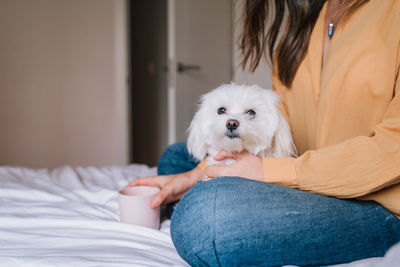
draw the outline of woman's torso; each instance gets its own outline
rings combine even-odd
[[[323,66],[322,61],[324,51],[324,21],[326,9],[326,3],[322,10],[312,33],[308,51],[294,78],[291,89],[287,88],[274,78],[274,85],[284,96],[295,143],[300,155],[308,150],[318,149],[339,143],[347,139],[358,136],[373,136],[375,126],[381,122],[387,108],[394,95],[394,87],[398,73],[399,60],[400,26],[400,0],[371,0],[356,10],[348,20],[337,28],[326,53]]]

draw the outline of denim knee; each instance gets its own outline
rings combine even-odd
[[[279,186],[235,177],[222,177],[199,183],[186,193],[178,205],[172,217],[171,226],[171,237],[180,256],[192,266],[263,266],[302,265],[325,265],[348,262],[364,258],[382,256],[386,250],[400,239],[398,229],[400,221],[388,211],[374,202],[364,202],[338,199]]]
[[[161,175],[175,174],[185,172],[190,170],[194,168],[198,163],[189,153],[186,146],[186,142],[179,142],[168,146],[161,156],[159,160],[157,168],[158,170],[158,174]]]
[[[238,177],[219,177],[206,182],[200,182],[187,192],[180,201],[173,214],[171,220],[171,236],[176,249],[180,256],[192,266],[221,266],[221,256],[231,255],[237,252],[233,246],[221,246],[217,244],[225,227],[230,228],[235,227],[235,220],[240,216],[235,208],[235,204],[242,205],[237,200],[237,192],[242,189],[243,183],[259,183]],[[229,225],[221,224],[221,221],[227,222]],[[246,205],[248,203],[241,203]],[[237,266],[235,264],[230,266]]]
[[[180,201],[173,214],[171,220],[171,236],[174,244],[180,256],[192,266],[219,266],[215,250],[215,245],[214,240],[215,232],[214,228],[215,222],[215,207],[216,190],[210,186],[210,182],[200,182],[187,192]]]

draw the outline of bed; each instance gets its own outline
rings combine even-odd
[[[100,168],[90,167],[78,167],[74,168],[66,166],[53,169],[34,169],[15,167],[0,167],[0,266],[159,266],[188,266],[179,256],[173,246],[169,232],[170,221],[166,219],[162,222],[160,231],[142,227],[120,223],[117,196],[118,190],[122,188],[130,181],[137,177],[156,174],[156,169],[143,165],[133,164],[126,166],[108,166]],[[397,245],[388,252],[385,258],[375,258],[338,266],[345,267],[400,266],[400,245]]]
[[[63,167],[50,170],[46,169],[34,169],[10,167],[0,167],[0,266],[188,266],[179,256],[173,246],[169,233],[169,220],[163,221],[160,231],[126,224],[119,222],[117,191],[136,177],[156,174],[156,170],[143,165],[131,165],[123,167],[114,166],[99,168],[90,167],[84,168]]]

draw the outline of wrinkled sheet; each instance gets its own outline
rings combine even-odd
[[[333,267],[400,267],[400,243],[394,245],[385,255],[383,258],[374,258],[366,259],[354,262],[347,264],[336,265]]]
[[[130,165],[123,167],[112,166],[100,168],[64,167],[53,169],[34,169],[11,167],[0,167],[0,266],[156,266],[188,266],[178,255],[172,243],[169,232],[169,220],[163,222],[160,231],[119,222],[118,191],[136,177],[154,175],[156,170],[143,165]]]
[[[173,246],[169,232],[170,220],[163,221],[160,231],[119,222],[119,212],[117,199],[118,191],[136,177],[155,175],[156,169],[142,165],[135,164],[127,166],[111,166],[99,168],[89,167],[62,167],[54,169],[33,169],[13,167],[0,167],[0,266],[144,266],[188,266],[179,256]],[[335,266],[338,267],[400,267],[400,244],[396,244],[383,258],[373,258]]]

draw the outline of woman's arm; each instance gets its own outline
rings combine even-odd
[[[296,171],[298,188],[308,191],[345,198],[359,197],[379,190],[383,188],[400,182],[400,82],[397,81],[396,95],[392,100],[382,122],[374,127],[372,137],[367,137],[363,136],[354,138],[333,146],[318,150],[305,152],[301,157],[294,160],[294,166]]]
[[[227,175],[259,180],[260,170],[264,172],[264,181],[288,187],[298,188],[302,190],[343,198],[351,198],[363,196],[394,184],[400,183],[400,79],[398,79],[395,91],[395,95],[390,104],[381,123],[374,127],[372,137],[360,136],[332,146],[317,150],[309,151],[297,158],[264,158],[260,167],[261,159],[254,156],[244,156],[239,153],[239,160],[231,166],[214,166],[206,168],[206,173],[211,177]],[[224,153],[225,157],[230,157]],[[255,177],[254,173],[258,173]]]
[[[150,208],[155,208],[163,204],[166,204],[180,199],[191,187],[195,185],[197,181],[201,180],[205,175],[204,171],[201,168],[197,167],[190,171],[178,174],[157,176],[149,177],[137,178],[133,181],[127,185],[127,187],[136,186],[145,186],[158,187],[160,190],[153,198],[150,203]]]

